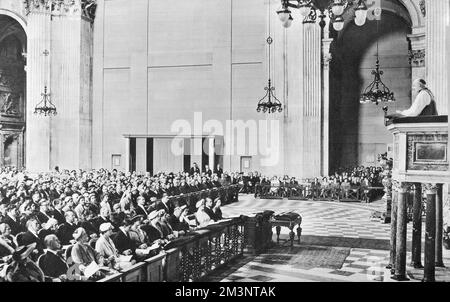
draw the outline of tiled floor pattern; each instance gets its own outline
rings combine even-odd
[[[381,223],[379,219],[371,219],[371,214],[376,210],[381,210],[385,207],[381,201],[374,204],[362,204],[313,201],[283,200],[265,200],[255,199],[249,195],[244,195],[240,197],[240,202],[223,207],[222,210],[224,217],[229,217],[238,216],[242,214],[249,215],[266,210],[272,210],[278,213],[292,211],[300,214],[303,218],[302,225],[302,234],[307,235],[330,236],[339,236],[353,238],[384,239],[390,240],[390,225]],[[282,228],[282,234],[287,234],[289,230]],[[408,240],[411,241],[411,233],[409,230],[408,235]],[[410,223],[407,228],[412,228]]]
[[[341,267],[324,267],[320,265],[313,267],[302,265],[293,265],[292,258],[295,254],[288,259],[283,259],[290,249],[286,244],[283,248],[284,253],[277,260],[273,260],[274,255],[280,252],[280,247],[276,247],[265,253],[257,256],[247,255],[237,263],[221,270],[210,277],[209,281],[238,282],[351,282],[391,281],[389,272],[386,268],[389,262],[389,250],[361,248],[351,248]],[[256,213],[265,210],[274,210],[278,213],[283,212],[294,211],[302,215],[303,220],[302,225],[303,230],[302,234],[312,236],[327,236],[341,238],[376,239],[388,242],[390,235],[390,225],[381,223],[377,220],[369,219],[373,210],[383,210],[384,204],[380,202],[371,205],[363,204],[353,204],[312,201],[270,200],[256,200],[250,196],[240,196],[241,202],[223,207],[223,214],[230,217],[235,215]],[[450,281],[450,269],[441,269],[437,269],[437,281]],[[412,273],[413,269],[409,265],[407,269],[412,281],[420,281],[422,271],[416,270]],[[450,251],[444,249],[444,264],[450,268]],[[307,245],[295,243],[294,249],[311,248]],[[288,230],[283,228],[281,238],[287,239]],[[411,223],[408,223],[408,241],[411,241]],[[407,255],[407,263],[410,263],[410,251]]]

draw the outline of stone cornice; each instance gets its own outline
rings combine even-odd
[[[51,14],[57,16],[61,15],[68,16],[79,16],[87,18],[91,21],[95,20],[95,15],[97,4],[97,0],[23,0],[25,9],[27,15],[31,13],[44,13]]]

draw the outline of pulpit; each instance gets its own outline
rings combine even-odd
[[[421,268],[421,239],[422,217],[422,190],[426,195],[426,202],[425,206],[426,216],[424,281],[435,281],[435,266],[443,266],[442,258],[443,218],[442,187],[444,183],[450,183],[450,178],[448,152],[448,116],[425,116],[423,117],[415,117],[397,118],[388,122],[387,126],[393,137],[392,203],[391,210],[391,248],[390,267],[394,275],[392,279],[401,280],[407,280],[406,273],[407,204],[409,198],[413,198],[413,209],[412,264],[415,268]]]

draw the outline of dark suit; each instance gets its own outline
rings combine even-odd
[[[141,228],[147,235],[148,239],[150,243],[158,239],[163,239],[163,235],[162,234],[159,230],[148,224],[149,225],[145,225],[141,226]]]
[[[22,242],[21,244],[18,242],[19,245],[29,245],[33,243],[36,243],[36,248],[38,251],[38,253],[39,255],[44,253],[44,244],[42,240],[29,231],[28,231],[24,233],[22,237]],[[38,259],[36,258],[32,259],[34,260],[34,261]]]
[[[44,212],[38,212],[37,215],[37,217],[40,223],[43,224],[47,222],[49,220],[50,216],[47,214],[42,213]]]
[[[68,245],[70,244],[70,240],[74,239],[73,236],[74,231],[76,230],[78,226],[74,224],[70,225],[68,222],[65,223],[59,227],[57,234],[58,237],[62,245]]]
[[[212,220],[217,221],[219,220],[215,213],[212,211],[213,210],[207,207],[206,208],[205,206],[204,211]]]
[[[159,210],[163,209],[172,216],[173,212],[174,209],[171,203],[167,202],[169,203],[165,204],[161,201],[162,202],[158,202],[156,206],[156,210]]]
[[[136,216],[137,215],[143,215],[141,216],[147,217],[149,213],[146,209],[140,206],[137,206],[135,209]]]
[[[121,255],[124,251],[125,251],[130,249],[134,256],[135,252],[136,246],[135,242],[131,239],[129,235],[124,233],[122,230],[119,230],[112,240],[113,240],[114,244]]]
[[[52,213],[53,218],[57,220],[58,224],[59,225],[64,223],[65,222],[65,218],[63,213],[55,209]]]
[[[17,220],[15,222],[9,215],[5,215],[7,216],[3,219],[3,222],[9,225],[11,229],[11,233],[12,235],[16,235],[21,232],[25,231],[25,228],[20,224],[19,219],[15,219]]]
[[[193,175],[195,173],[200,173],[200,169],[198,167],[196,168],[192,167],[190,170],[190,175]]]
[[[44,275],[49,277],[56,278],[57,278],[62,275],[66,275],[68,270],[68,266],[64,260],[61,256],[55,255],[55,253],[48,251],[44,254],[39,257],[38,261],[38,265],[44,273]]]

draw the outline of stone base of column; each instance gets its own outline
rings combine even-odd
[[[422,279],[422,282],[436,282],[436,281],[434,277],[429,277],[431,278],[426,278]]]
[[[403,275],[395,275],[390,278],[397,281],[409,281],[410,279]]]
[[[416,269],[421,269],[423,268],[423,264],[422,266],[421,262],[412,262],[411,261],[410,266],[415,268]]]

